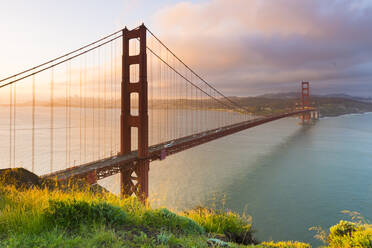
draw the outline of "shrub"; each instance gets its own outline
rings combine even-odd
[[[372,226],[365,224],[357,224],[352,222],[346,221],[341,220],[338,224],[330,228],[330,232],[327,239],[330,248],[343,247],[355,247],[372,248]]]
[[[11,185],[16,187],[19,190],[23,190],[34,187],[39,187],[40,185],[40,180],[38,176],[31,172],[23,168],[10,168],[6,169],[0,169],[0,182],[2,186],[7,186]]]
[[[160,233],[156,236],[157,243],[158,242],[160,244],[167,245],[169,241],[169,240],[172,236],[171,234],[163,232],[162,232]]]
[[[256,243],[252,235],[253,234],[251,221],[250,217],[242,216],[236,213],[229,211],[221,211],[200,207],[195,209],[184,213],[188,217],[195,221],[204,228],[208,232],[222,234],[226,235],[231,241],[239,243],[248,244]]]
[[[114,206],[104,202],[97,202],[99,203],[92,202],[72,200],[61,201],[55,200],[49,200],[49,208],[46,210],[45,215],[46,219],[51,223],[68,229],[73,229],[78,227],[82,224],[96,223],[100,223],[108,225],[118,225],[126,223],[128,221],[127,214],[119,207]]]
[[[331,239],[335,237],[342,237],[346,235],[351,236],[352,233],[357,230],[357,224],[356,224],[352,222],[341,220],[338,224],[330,228],[330,232],[329,237]]]
[[[306,243],[289,241],[283,242],[285,241],[277,242],[276,243],[271,241],[272,242],[264,242],[260,244],[265,248],[311,248],[311,246],[310,245]]]
[[[145,226],[166,229],[167,231],[188,234],[200,234],[204,233],[204,229],[194,221],[192,219],[182,216],[177,215],[164,208],[160,208],[162,209],[149,210],[144,213],[142,221]]]

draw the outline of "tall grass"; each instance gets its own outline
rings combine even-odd
[[[203,222],[197,214],[193,212],[177,214],[163,208],[153,209],[147,204],[143,204],[134,197],[130,197],[122,199],[110,193],[95,193],[87,188],[77,188],[71,187],[70,191],[64,190],[50,190],[46,188],[38,188],[34,187],[19,189],[12,185],[2,186],[0,188],[0,247],[117,247],[208,247],[207,241],[211,233],[218,232],[222,233],[230,228],[232,232],[239,229],[237,225],[245,225],[244,221],[238,221],[238,215],[218,213],[208,213],[208,222]],[[249,226],[241,226],[242,230]],[[97,246],[97,242],[104,245]],[[235,221],[230,221],[233,217]]]
[[[240,215],[225,209],[221,210],[200,207],[180,213],[175,213],[163,208],[152,209],[148,204],[141,203],[135,197],[121,198],[107,192],[92,192],[90,187],[79,184],[64,185],[63,190],[58,190],[59,186],[46,188],[26,187],[20,189],[0,182],[0,247],[165,247],[216,247],[228,244],[231,247],[252,247],[256,243],[253,234],[251,218],[246,215]],[[343,221],[330,228],[329,233],[317,228],[326,246],[332,248],[347,247],[372,248],[372,226],[362,218],[353,212],[348,212],[352,217],[352,222]],[[310,248],[309,244],[292,241],[286,242],[264,242],[254,247],[260,248]],[[216,242],[216,237],[231,243],[221,242]]]
[[[198,207],[194,209],[183,213],[185,216],[192,219],[205,228],[206,232],[214,233],[223,234],[227,236],[227,238],[236,242],[246,244],[257,243],[252,236],[253,232],[252,227],[251,217],[244,214],[240,215],[231,211],[227,210],[220,210],[208,208]]]
[[[24,190],[18,190],[13,186],[8,186],[4,187],[0,187],[1,202],[0,229],[0,233],[26,233],[30,232],[34,233],[38,233],[46,229],[46,215],[47,210],[52,209],[55,202],[66,203],[75,201],[80,202],[85,202],[91,204],[109,204],[120,208],[131,213],[134,221],[139,219],[142,214],[148,209],[148,206],[142,204],[134,198],[121,199],[111,194],[96,194],[88,191],[72,190],[69,192],[54,190],[32,188]]]

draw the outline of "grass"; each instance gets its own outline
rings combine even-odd
[[[208,208],[199,207],[189,211],[184,212],[185,216],[190,218],[197,222],[200,225],[204,227],[207,232],[221,234],[225,235],[228,239],[239,243],[248,244],[254,244],[258,242],[252,236],[253,232],[252,228],[251,219],[249,216],[242,215],[226,210],[225,211]]]
[[[182,245],[186,247],[207,247],[207,237],[204,232],[204,228],[189,218],[177,215],[165,209],[152,209],[148,206],[142,204],[135,198],[120,199],[110,194],[104,194],[96,195],[95,193],[78,191],[64,192],[63,191],[32,188],[21,191],[12,186],[1,186],[0,191],[1,204],[0,213],[0,247],[166,247],[170,245]]]
[[[209,247],[294,248],[310,248],[309,244],[294,241],[272,242],[265,242],[259,243],[254,239],[251,221],[250,217],[232,212],[200,207],[185,212],[175,213],[163,208],[154,209],[132,197],[121,199],[110,193],[102,191],[93,191],[88,187],[77,187],[71,186],[68,191],[66,187],[62,190],[55,188],[29,186],[24,187],[12,185],[7,178],[0,178],[0,247],[72,247],[76,248],[84,247]],[[334,248],[343,247],[367,247],[372,248],[372,226],[359,216],[352,212],[352,221],[342,221],[329,229],[328,233],[320,228],[313,228],[317,233],[317,237],[324,241],[324,247]]]
[[[210,222],[201,222],[195,211],[175,213],[163,208],[152,209],[149,205],[141,203],[134,197],[122,199],[110,193],[104,192],[92,192],[89,187],[81,187],[81,183],[71,183],[68,191],[66,186],[61,191],[58,186],[45,187],[33,178],[34,185],[27,179],[22,178],[28,183],[23,184],[18,180],[9,180],[11,175],[7,172],[0,182],[0,247],[210,247],[208,240],[228,231],[228,225],[235,226],[245,222],[238,222],[239,215],[219,213],[209,213]],[[232,248],[240,245],[232,243],[228,237],[220,235]],[[233,234],[237,230],[249,229],[250,225],[232,230]],[[215,229],[211,224],[212,218],[216,222]]]

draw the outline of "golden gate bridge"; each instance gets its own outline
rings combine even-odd
[[[2,143],[0,147],[2,166],[17,167],[24,167],[45,177],[67,180],[74,177],[87,179],[92,184],[103,178],[120,173],[122,196],[129,196],[134,194],[143,199],[148,197],[148,176],[150,161],[164,159],[168,156],[219,138],[259,125],[286,117],[299,115],[303,122],[309,122],[316,110],[310,106],[309,82],[301,82],[301,106],[289,112],[265,116],[257,116],[246,108],[223,94],[188,66],[143,24],[132,30],[125,28],[66,54],[6,78],[0,80],[0,107],[1,111],[0,132]]]

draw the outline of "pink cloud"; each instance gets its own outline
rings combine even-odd
[[[340,81],[340,87],[350,80],[357,80],[361,77],[372,77],[372,67],[369,73],[365,73],[366,64],[370,64],[372,60],[372,34],[369,30],[372,22],[372,5],[364,1],[350,0],[264,0],[234,0],[230,1],[218,0],[210,0],[199,3],[183,2],[166,7],[154,15],[154,28],[160,32],[160,37],[179,55],[191,66],[216,85],[234,92],[234,87],[241,93],[241,89],[246,88],[248,93],[251,85],[266,84],[298,82],[302,80],[312,80],[323,89],[328,80],[336,79]],[[230,83],[227,88],[226,84],[228,79]]]

